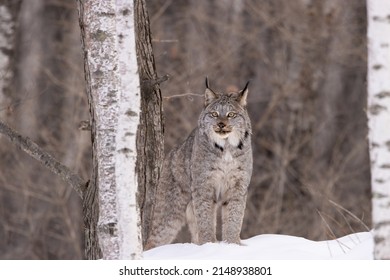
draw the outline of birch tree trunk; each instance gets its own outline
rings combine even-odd
[[[368,105],[369,133],[372,185],[372,206],[373,216],[374,238],[375,242],[374,255],[375,259],[390,259],[390,131],[389,127],[390,123],[390,1],[376,0],[367,0],[368,22]]]
[[[91,116],[93,151],[93,173],[84,204],[87,225],[86,238],[93,242],[87,245],[87,258],[95,258],[99,256],[99,250],[96,245],[96,237],[104,259],[135,259],[140,258],[142,249],[138,206],[136,202],[137,182],[135,167],[137,157],[136,138],[140,112],[140,89],[137,65],[134,30],[134,5],[133,0],[100,1],[96,0],[79,0],[79,7],[85,65],[85,71]],[[95,233],[94,224],[98,214],[98,221]]]

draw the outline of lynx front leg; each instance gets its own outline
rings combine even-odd
[[[240,234],[244,215],[246,203],[246,194],[244,195],[239,194],[237,196],[229,198],[223,202],[222,207],[222,240],[228,243],[233,243],[240,244]]]
[[[209,242],[216,242],[216,203],[212,196],[208,192],[202,193],[196,192],[193,194],[192,207],[189,204],[190,209],[187,210],[187,214],[190,214],[187,218],[189,223],[189,228],[191,232],[192,238],[192,242],[196,242],[198,244],[203,244]],[[191,210],[193,211],[193,224],[191,224]],[[205,189],[202,190],[205,191]]]
[[[191,242],[195,244],[199,244],[199,240],[198,233],[199,232],[196,221],[195,216],[194,210],[193,209],[192,202],[190,202],[187,207],[186,211],[186,215],[188,227],[191,235]]]

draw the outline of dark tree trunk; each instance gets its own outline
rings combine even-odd
[[[154,198],[164,154],[163,147],[163,115],[162,100],[159,82],[165,81],[166,77],[159,79],[156,72],[155,63],[151,41],[150,26],[146,5],[144,0],[135,0],[136,45],[141,86],[141,107],[140,126],[138,130],[137,141],[137,149],[138,157],[137,166],[138,182],[139,186],[138,201],[141,211],[143,243],[148,238],[149,225],[152,215]]]
[[[83,199],[83,211],[85,242],[85,257],[88,259],[98,259],[102,257],[102,254],[99,246],[96,228],[97,226],[99,209],[96,176],[97,167],[93,166],[92,171],[91,178],[86,189]],[[87,82],[86,85],[86,91],[88,98],[91,120],[90,119],[91,132],[92,150],[97,150],[95,139],[96,132],[95,117],[95,111],[92,102],[91,84]],[[84,52],[87,52],[85,45],[86,31],[84,28],[84,1],[78,1],[79,5],[79,18],[80,24],[82,45]],[[91,75],[88,64],[88,60],[84,59],[84,72],[86,81],[91,81]],[[97,162],[95,158],[96,153],[92,153],[93,159],[92,161],[94,165]]]

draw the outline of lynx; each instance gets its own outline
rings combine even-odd
[[[250,121],[246,108],[249,81],[241,92],[219,93],[211,90],[206,78],[205,105],[198,120],[198,125],[184,142],[172,150],[164,160],[161,177],[157,188],[156,199],[151,229],[145,250],[166,244],[171,243],[186,221],[191,234],[191,242],[198,244],[203,244],[209,242],[216,242],[216,231],[217,207],[221,207],[222,219],[222,241],[240,244],[240,234],[245,208],[248,187],[252,172],[251,126]]]

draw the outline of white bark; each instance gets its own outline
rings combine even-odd
[[[96,148],[97,179],[99,198],[99,219],[97,228],[99,241],[104,259],[135,259],[140,258],[142,249],[139,212],[136,201],[137,179],[135,171],[136,153],[136,132],[139,121],[140,103],[140,93],[135,44],[134,25],[133,0],[116,0],[104,1],[84,0],[84,26],[86,37],[84,41],[90,75],[91,97],[95,112],[96,132],[95,136]]]
[[[140,108],[140,89],[137,62],[135,40],[134,15],[133,0],[117,0],[116,12],[119,17],[116,22],[116,29],[124,33],[117,41],[116,49],[118,50],[120,85],[120,97],[118,118],[116,157],[116,175],[118,194],[117,192],[118,214],[120,241],[120,259],[134,259],[141,257],[142,247],[142,242],[140,224],[140,215],[136,200],[137,185],[136,164],[137,151],[136,146],[136,134],[139,122]]]
[[[374,255],[376,259],[390,259],[390,1],[382,0],[367,0],[368,22],[368,104],[369,134],[372,182],[372,192],[373,196],[372,201],[373,221],[375,244]]]

